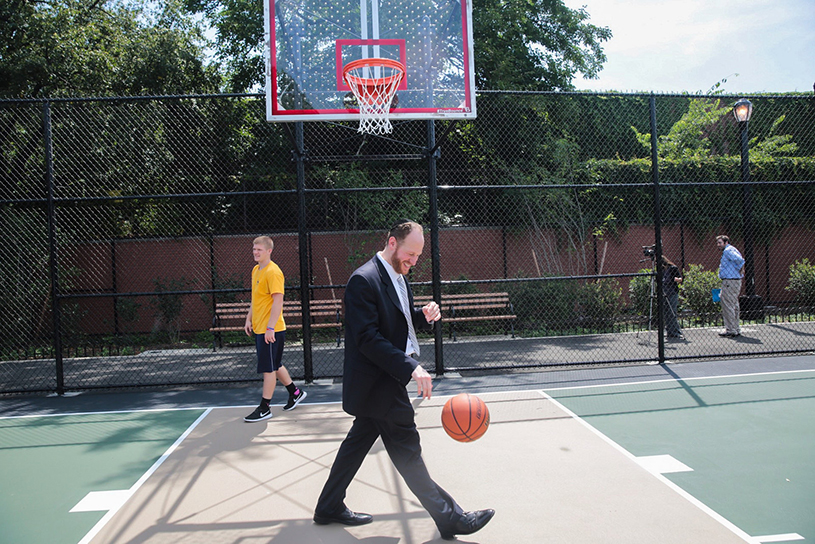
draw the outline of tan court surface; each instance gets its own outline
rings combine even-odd
[[[213,409],[92,540],[93,544],[110,543],[308,544],[317,543],[415,544],[442,540],[432,521],[406,487],[378,441],[349,490],[346,503],[352,509],[374,514],[374,523],[363,527],[317,526],[312,521],[313,508],[338,447],[353,420],[336,404],[304,404],[288,414],[273,406],[274,419],[250,425],[241,421],[246,408]],[[661,479],[638,465],[636,461],[537,391],[482,394],[491,409],[491,428],[480,441],[463,445],[448,438],[439,424],[444,397],[415,401],[425,460],[434,479],[457,499],[465,510],[494,508],[497,514],[488,526],[474,535],[458,537],[461,543],[560,543],[727,544],[747,541]]]

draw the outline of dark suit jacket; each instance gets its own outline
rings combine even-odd
[[[346,412],[355,416],[378,418],[406,422],[413,422],[413,410],[406,388],[411,379],[411,374],[419,362],[405,354],[404,348],[407,341],[408,329],[395,287],[379,257],[375,257],[356,270],[349,279],[345,293],[345,347],[343,385],[343,407]],[[415,329],[430,329],[422,311],[414,309],[412,291],[408,283],[407,288]]]

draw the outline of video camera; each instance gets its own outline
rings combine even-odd
[[[653,260],[655,257],[655,245],[650,245],[652,246],[641,246],[643,251],[644,256]]]

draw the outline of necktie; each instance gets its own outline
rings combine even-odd
[[[419,356],[420,352],[419,346],[412,320],[412,313],[409,308],[409,299],[405,282],[404,277],[400,275],[397,282],[400,291],[402,304],[402,310],[407,320],[409,337],[410,342],[414,346],[417,358]]]

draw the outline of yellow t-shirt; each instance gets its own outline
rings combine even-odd
[[[274,262],[271,262],[262,269],[257,264],[252,271],[252,327],[255,334],[265,334],[273,303],[273,294],[284,294],[284,276],[281,270]],[[281,310],[281,314],[275,325],[275,332],[286,331],[286,326]]]

